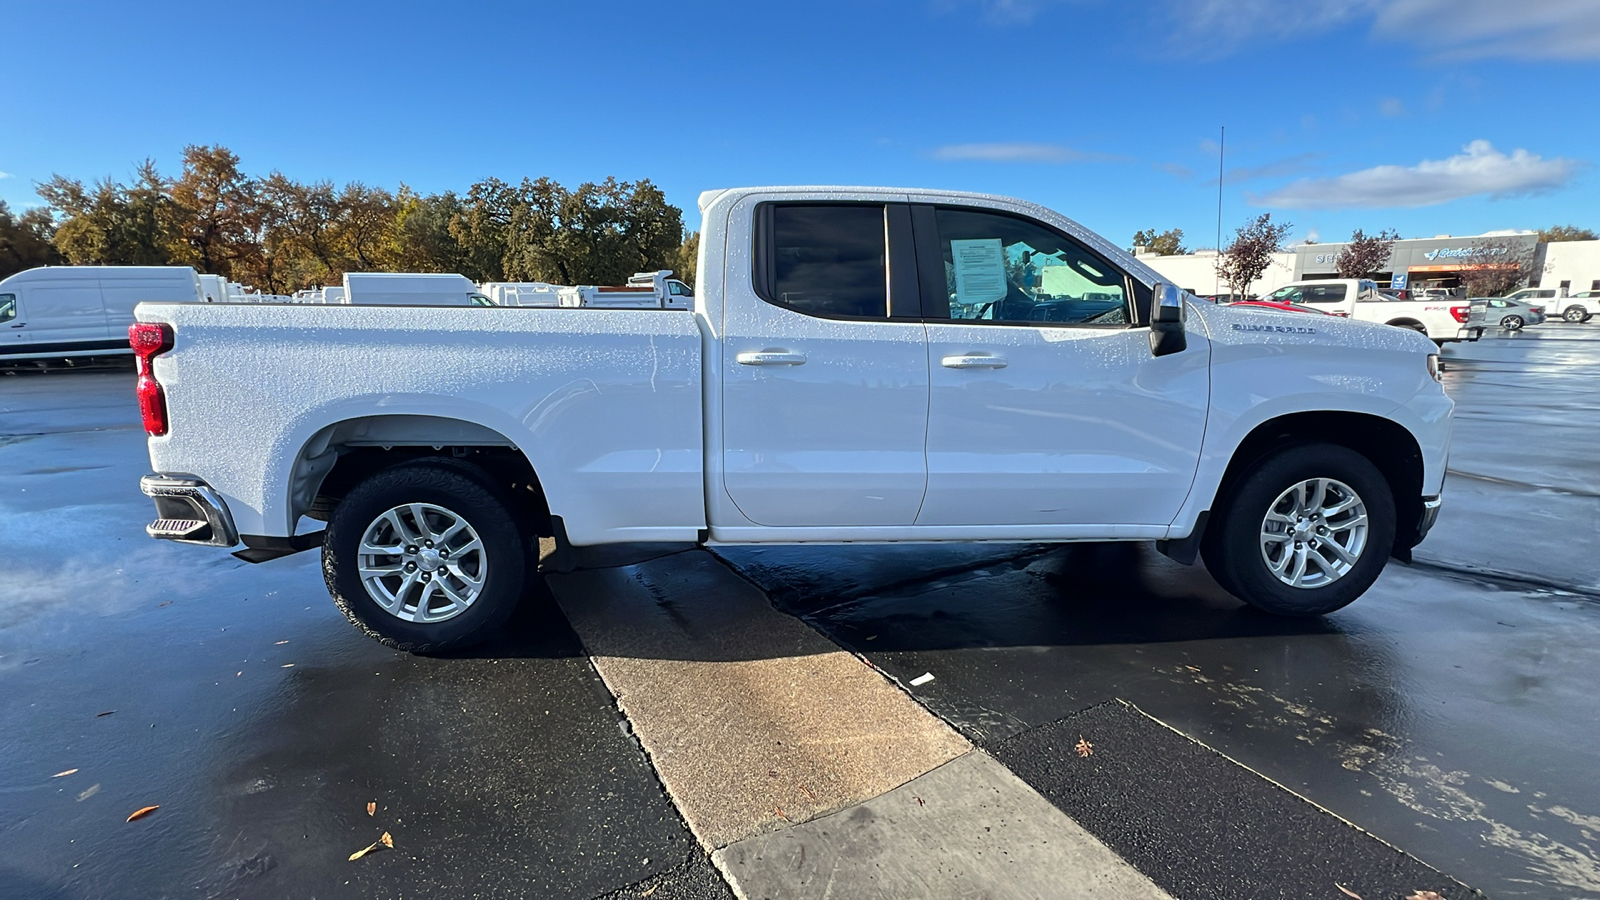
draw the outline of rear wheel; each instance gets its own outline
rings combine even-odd
[[[1504,330],[1515,331],[1520,330],[1524,325],[1524,321],[1522,317],[1515,315],[1507,315],[1500,320],[1500,325]]]
[[[527,567],[521,530],[503,498],[474,466],[444,461],[419,461],[384,469],[357,485],[333,511],[323,548],[324,579],[336,604],[358,629],[388,646],[415,652],[431,652],[478,643],[499,628],[515,608],[521,596]]]
[[[1581,323],[1587,321],[1590,315],[1585,306],[1574,304],[1563,311],[1563,318],[1570,323]]]
[[[1393,497],[1385,478],[1369,460],[1349,448],[1328,444],[1301,444],[1282,449],[1261,461],[1235,485],[1206,532],[1203,547],[1206,563],[1220,585],[1249,604],[1270,613],[1289,616],[1316,616],[1337,610],[1357,599],[1378,577],[1392,549],[1396,529]]]

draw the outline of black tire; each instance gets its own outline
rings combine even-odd
[[[1584,306],[1575,304],[1565,309],[1562,316],[1567,322],[1576,324],[1585,322],[1589,319],[1590,315]]]
[[[1524,327],[1524,321],[1522,317],[1515,315],[1506,315],[1499,323],[1502,328],[1509,331],[1517,331]]]
[[[1395,507],[1390,487],[1380,471],[1367,458],[1349,448],[1325,443],[1306,443],[1284,447],[1256,462],[1215,508],[1201,546],[1206,565],[1219,584],[1235,596],[1262,611],[1285,616],[1317,616],[1341,609],[1362,595],[1377,578],[1393,548],[1396,526]],[[1350,569],[1331,583],[1315,587],[1295,587],[1280,580],[1269,568],[1260,539],[1265,518],[1275,501],[1293,486],[1315,478],[1334,479],[1353,490],[1367,509],[1366,542]]]
[[[424,460],[400,464],[375,473],[357,485],[333,511],[324,542],[322,559],[326,585],[336,605],[360,631],[394,649],[420,653],[462,648],[483,641],[501,627],[520,602],[527,573],[526,542],[516,517],[486,474],[473,466],[452,460]],[[482,542],[483,577],[481,590],[460,612],[435,623],[408,621],[383,609],[366,588],[359,571],[358,548],[368,527],[389,510],[411,503],[439,506],[468,524]]]

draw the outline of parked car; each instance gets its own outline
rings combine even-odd
[[[1470,298],[1474,301],[1482,300],[1487,307],[1486,321],[1498,324],[1500,328],[1510,331],[1517,331],[1526,326],[1541,324],[1545,319],[1544,309],[1521,300],[1507,297],[1505,298]]]
[[[1250,307],[1272,309],[1280,311],[1291,312],[1313,313],[1321,315],[1332,315],[1325,311],[1302,305],[1285,301],[1273,300],[1245,300],[1226,304],[1232,307]]]
[[[1281,301],[1311,306],[1331,314],[1406,328],[1423,334],[1441,346],[1446,342],[1479,340],[1484,329],[1483,323],[1470,320],[1470,304],[1465,301],[1440,298],[1401,300],[1379,291],[1375,282],[1364,279],[1323,279],[1296,282],[1281,287],[1265,296],[1264,300]]]
[[[1567,322],[1580,323],[1587,321],[1592,316],[1600,313],[1600,291],[1581,292],[1568,297],[1561,297],[1557,288],[1542,287],[1540,288],[1525,288],[1508,295],[1505,299],[1539,304],[1553,316],[1558,315]]]
[[[530,539],[552,536],[557,566],[574,546],[650,541],[741,544],[937,541],[1146,541],[1186,564],[1202,549],[1213,577],[1242,600],[1279,615],[1318,615],[1351,603],[1373,583],[1390,555],[1407,558],[1438,515],[1453,405],[1440,384],[1436,348],[1418,333],[1359,321],[1197,303],[1136,258],[1071,220],[1031,203],[983,194],[846,187],[711,190],[700,197],[702,243],[693,311],[679,316],[649,309],[381,307],[143,304],[131,333],[139,358],[138,394],[154,472],[140,483],[157,507],[152,537],[240,550],[253,563],[320,546],[329,593],[354,624],[387,645],[418,651],[460,646],[485,637],[510,615],[532,570]],[[327,520],[326,532],[300,529],[304,517]]]
[[[134,307],[140,302],[193,303],[202,300],[200,278],[191,267],[53,266],[29,269],[0,280],[0,361],[131,354],[127,332],[134,319]]]

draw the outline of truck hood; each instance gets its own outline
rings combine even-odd
[[[1258,307],[1233,307],[1194,300],[1188,304],[1188,328],[1202,327],[1208,339],[1215,343],[1230,344],[1340,345],[1373,350],[1391,350],[1400,352],[1437,353],[1437,348],[1429,338],[1409,329],[1329,315],[1281,311]]]

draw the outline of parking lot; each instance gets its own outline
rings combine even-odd
[[[686,663],[869,665],[1175,897],[1341,896],[1335,886],[1380,885],[1385,897],[1427,887],[1448,896],[1600,897],[1600,569],[1600,324],[1552,323],[1444,350],[1446,387],[1459,406],[1441,521],[1410,566],[1393,563],[1363,600],[1319,621],[1280,620],[1247,611],[1196,568],[1177,566],[1146,545],[750,548],[634,554],[635,564],[536,583],[502,641],[449,657],[396,654],[356,633],[328,600],[314,552],[253,567],[219,551],[152,541],[142,531],[152,512],[136,481],[149,467],[127,367],[0,373],[0,564],[0,747],[0,897],[732,896],[705,850],[784,830],[865,801],[907,779],[850,771],[833,794],[812,780],[756,828],[698,807],[696,741],[668,733],[695,695],[650,694],[701,675]],[[721,587],[738,581],[781,612],[748,632],[711,628]],[[785,741],[798,719],[775,714],[747,727],[740,739]],[[1065,772],[1075,739],[1096,745],[1097,778]],[[688,637],[674,644],[650,639],[651,614]],[[643,585],[644,611],[618,599],[628,584]],[[395,847],[349,860],[387,831]],[[842,722],[872,712],[835,703],[830,714]]]

